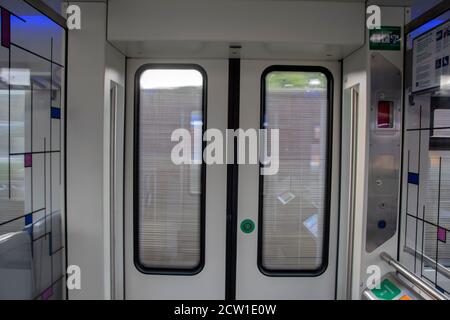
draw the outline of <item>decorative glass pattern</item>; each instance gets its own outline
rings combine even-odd
[[[62,159],[62,133],[63,128],[65,75],[64,54],[65,30],[22,0],[1,0],[0,5],[0,34],[1,38],[0,55],[0,299],[62,299],[64,287],[64,266],[63,262],[64,242],[62,236]]]

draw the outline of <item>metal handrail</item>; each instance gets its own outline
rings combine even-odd
[[[377,300],[374,296],[373,297],[370,293],[369,289],[367,289],[363,291],[363,296],[368,300],[375,301]]]
[[[399,273],[414,285],[423,291],[429,296],[435,300],[448,300],[448,298],[444,295],[431,286],[422,279],[417,276],[400,263],[392,258],[388,253],[382,252],[380,255],[382,259],[395,269]]]

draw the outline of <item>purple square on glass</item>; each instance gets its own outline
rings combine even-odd
[[[49,300],[50,298],[53,294],[53,288],[51,287],[49,288],[43,292],[41,296],[42,300]]]
[[[1,44],[3,47],[10,48],[11,34],[11,13],[9,12],[5,9],[1,8]]]
[[[438,240],[444,243],[446,243],[446,231],[447,233],[446,229],[445,229],[441,227],[440,228],[439,226],[438,231],[437,237],[438,235]]]
[[[32,166],[32,154],[30,153],[28,153],[24,155],[24,164],[25,168],[33,167]]]

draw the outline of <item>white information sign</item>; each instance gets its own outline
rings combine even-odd
[[[439,87],[443,88],[450,87],[450,68],[449,64],[450,48],[450,21],[447,22],[424,34],[418,37],[413,40],[413,87],[412,91],[415,92],[432,88]]]

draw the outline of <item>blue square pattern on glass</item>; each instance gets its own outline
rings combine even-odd
[[[60,108],[58,108],[52,107],[51,110],[51,118],[54,119],[61,119],[61,112]]]
[[[33,215],[31,214],[29,214],[25,216],[25,226],[28,226],[33,224]]]
[[[408,183],[410,184],[419,185],[419,174],[410,172],[408,174]]]

